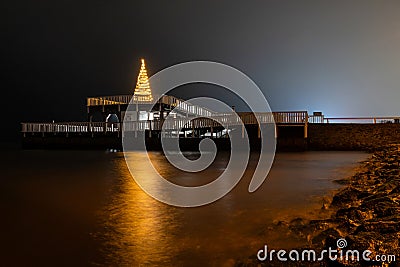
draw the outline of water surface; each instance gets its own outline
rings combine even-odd
[[[366,159],[367,154],[356,152],[310,152],[278,154],[268,178],[256,192],[251,194],[247,190],[252,172],[257,162],[257,156],[253,155],[245,176],[229,194],[217,202],[199,208],[175,208],[159,202],[146,195],[131,178],[122,153],[108,153],[96,151],[6,151],[0,156],[2,167],[0,198],[2,239],[0,252],[2,265],[67,266],[147,266],[195,266],[231,264],[235,259],[254,255],[263,244],[283,248],[299,245],[291,237],[279,232],[268,232],[267,227],[280,220],[288,220],[298,217],[318,217],[323,199],[340,186],[332,181],[350,174],[359,161]],[[189,186],[207,183],[219,175],[225,168],[228,155],[222,154],[206,172],[186,174],[172,168],[159,153],[153,152],[151,157],[157,169],[171,181]],[[139,168],[143,153],[134,152],[138,167],[134,175],[149,175]]]

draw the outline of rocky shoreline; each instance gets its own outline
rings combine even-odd
[[[322,209],[332,215],[328,219],[316,220],[306,220],[298,218],[289,222],[277,222],[275,227],[297,236],[304,239],[306,244],[304,249],[312,249],[319,251],[330,248],[338,248],[337,240],[343,238],[347,243],[343,250],[344,254],[347,250],[357,250],[361,252],[367,250],[372,252],[371,257],[378,255],[396,255],[396,262],[387,263],[367,261],[353,262],[340,260],[332,261],[325,257],[326,261],[314,262],[295,262],[291,261],[283,262],[277,260],[261,262],[254,256],[248,259],[238,261],[235,266],[400,266],[400,144],[393,144],[381,148],[375,151],[367,161],[363,162],[356,174],[349,178],[337,181],[345,187],[337,192],[329,203],[324,204]],[[300,251],[303,248],[294,248]]]

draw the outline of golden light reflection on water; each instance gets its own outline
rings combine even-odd
[[[333,154],[313,153],[309,154],[294,154],[288,153],[277,157],[275,164],[265,184],[257,192],[250,195],[247,191],[252,172],[247,173],[237,187],[229,194],[217,202],[199,208],[177,208],[158,202],[142,191],[132,178],[122,154],[114,158],[108,175],[109,183],[108,205],[100,215],[102,228],[95,236],[101,243],[107,266],[218,266],[231,263],[236,259],[252,255],[266,243],[279,248],[289,247],[296,244],[284,233],[265,231],[272,222],[281,219],[290,219],[296,216],[313,214],[320,205],[319,198],[337,186],[330,181],[335,178],[333,171],[339,166],[351,165],[363,157],[361,153],[343,157]],[[186,174],[176,170],[168,164],[160,153],[150,153],[150,157],[158,170],[171,181],[182,183],[188,186],[207,183],[222,172],[226,163],[227,157],[223,155],[207,172]],[[140,163],[145,154],[140,152],[132,152],[128,157],[134,165],[134,175],[146,176],[151,175]],[[249,163],[249,169],[254,168],[257,160],[256,158]],[[150,186],[159,187],[156,182]],[[153,178],[148,182],[155,182]]]
[[[115,172],[118,176],[117,180],[118,182],[112,190],[117,190],[117,192],[112,192],[112,195],[117,194],[118,197],[114,197],[108,208],[109,216],[105,224],[107,228],[113,229],[112,236],[109,236],[109,246],[115,248],[108,251],[110,261],[114,263],[117,258],[117,265],[145,264],[153,264],[156,262],[170,262],[170,255],[176,254],[175,246],[166,246],[163,244],[173,244],[173,234],[178,224],[174,221],[176,217],[177,210],[171,207],[166,208],[165,205],[155,200],[142,191],[133,180],[123,158],[118,158],[114,160],[114,168]],[[145,154],[136,153],[132,159],[135,160],[136,174],[144,176],[150,174],[140,168],[140,159]],[[149,181],[154,181],[154,179],[149,179]],[[157,188],[157,183],[153,185]]]

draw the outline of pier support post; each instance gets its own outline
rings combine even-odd
[[[135,137],[136,139],[137,137],[137,133],[139,125],[139,121],[136,121],[134,125]]]
[[[305,118],[304,133],[304,138],[307,139],[308,137],[308,114],[306,114]]]
[[[107,129],[107,116],[104,112],[102,115],[103,115],[103,132],[106,133]]]
[[[87,130],[88,132],[92,132],[92,122],[93,116],[90,114],[88,114],[88,122],[89,122]]]
[[[308,137],[308,124],[306,123],[304,127],[304,138],[307,139]]]
[[[149,138],[153,137],[152,136],[152,131],[151,122],[152,121],[148,120],[149,128]]]

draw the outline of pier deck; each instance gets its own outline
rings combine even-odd
[[[306,127],[308,120],[308,115],[306,111],[296,111],[294,112],[284,112],[258,113],[254,114],[249,112],[238,113],[238,117],[234,118],[232,114],[216,115],[209,118],[196,118],[187,123],[187,119],[183,118],[179,118],[168,120],[155,120],[131,121],[125,124],[118,122],[75,122],[29,123],[22,123],[22,132],[25,136],[28,133],[79,133],[96,133],[119,132],[123,129],[130,131],[141,131],[146,130],[157,131],[161,131],[164,125],[164,130],[175,129],[199,129],[217,127],[221,126],[216,120],[225,121],[226,125],[231,127],[241,125],[241,121],[245,125],[258,125],[258,121],[262,124],[274,123],[278,126],[299,126]]]

